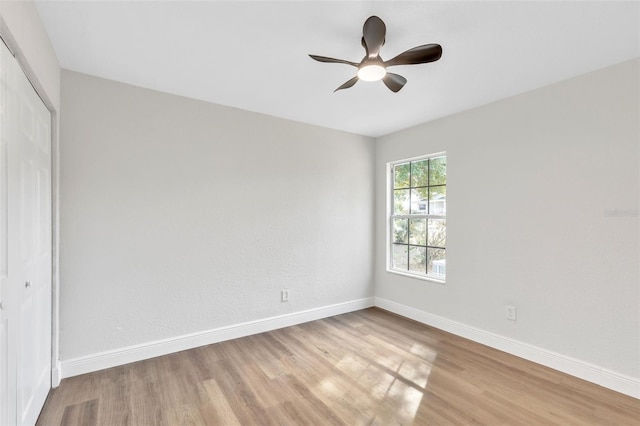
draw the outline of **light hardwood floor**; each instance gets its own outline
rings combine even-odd
[[[375,308],[364,310],[244,338],[220,343],[63,380],[60,387],[51,391],[37,425],[409,425],[461,425],[474,424],[497,425],[640,425],[640,401],[564,374]]]

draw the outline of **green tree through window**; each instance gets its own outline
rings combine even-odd
[[[390,270],[444,281],[446,277],[446,155],[439,154],[391,164],[393,191],[390,200],[392,213],[390,219],[391,236],[390,247]]]

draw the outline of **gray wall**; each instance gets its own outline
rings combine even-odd
[[[639,61],[635,60],[377,139],[375,147],[371,139],[200,102],[65,71],[62,94],[62,189],[61,332],[62,360],[219,327],[371,296],[374,273],[376,296],[572,358],[636,379],[640,376],[639,250],[640,232],[638,216],[640,184]],[[386,234],[386,162],[447,150],[449,180],[447,284],[441,285],[388,273],[385,269]],[[517,305],[518,322],[508,322],[504,316],[505,304]],[[291,303],[279,303],[279,289],[291,288]]]
[[[376,297],[384,298],[422,311],[593,364],[633,378],[640,378],[639,245],[639,116],[639,60],[634,60],[378,139],[376,153]],[[387,162],[447,150],[448,162],[448,193],[447,284],[441,285],[387,273],[385,263],[387,230],[386,207],[387,190],[385,166]],[[518,310],[517,323],[505,320],[505,304],[514,304]],[[618,216],[609,216],[606,210],[617,211]]]
[[[60,331],[62,360],[239,323],[373,296],[373,250],[374,140],[367,138],[188,99],[66,71],[62,75],[61,270]],[[290,303],[280,303],[281,288],[290,289]]]

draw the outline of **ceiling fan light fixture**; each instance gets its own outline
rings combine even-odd
[[[359,67],[357,74],[358,78],[364,81],[378,81],[385,77],[386,73],[386,70],[384,66],[378,63],[368,64],[364,63],[363,66]]]

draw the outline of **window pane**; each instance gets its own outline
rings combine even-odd
[[[425,246],[427,239],[426,230],[426,219],[410,219],[409,224],[409,244],[420,245]]]
[[[446,247],[446,221],[443,219],[428,219],[428,243],[427,245],[431,246],[442,247]]]
[[[405,188],[409,188],[410,162],[405,164],[395,165],[394,168],[394,189]]]
[[[414,187],[428,186],[428,160],[422,160],[424,161],[411,162],[411,186]]]
[[[445,249],[436,249],[428,248],[428,265],[427,274],[439,278],[444,279],[446,275],[446,268]]]
[[[394,244],[393,246],[392,259],[393,263],[392,268],[406,270],[408,269],[408,246],[404,245]]]
[[[408,219],[393,219],[393,242],[398,243],[402,243],[406,244],[408,241]]]
[[[436,215],[446,215],[446,186],[439,186],[435,187],[429,187],[429,214]]]
[[[409,270],[417,272],[425,273],[426,269],[426,247],[419,247],[409,246]]]
[[[411,214],[427,214],[428,196],[428,192],[427,188],[420,188],[416,189],[411,189]]]
[[[409,214],[409,188],[404,190],[394,190],[394,214]]]
[[[429,185],[439,185],[446,184],[446,157],[437,157],[429,160]]]

